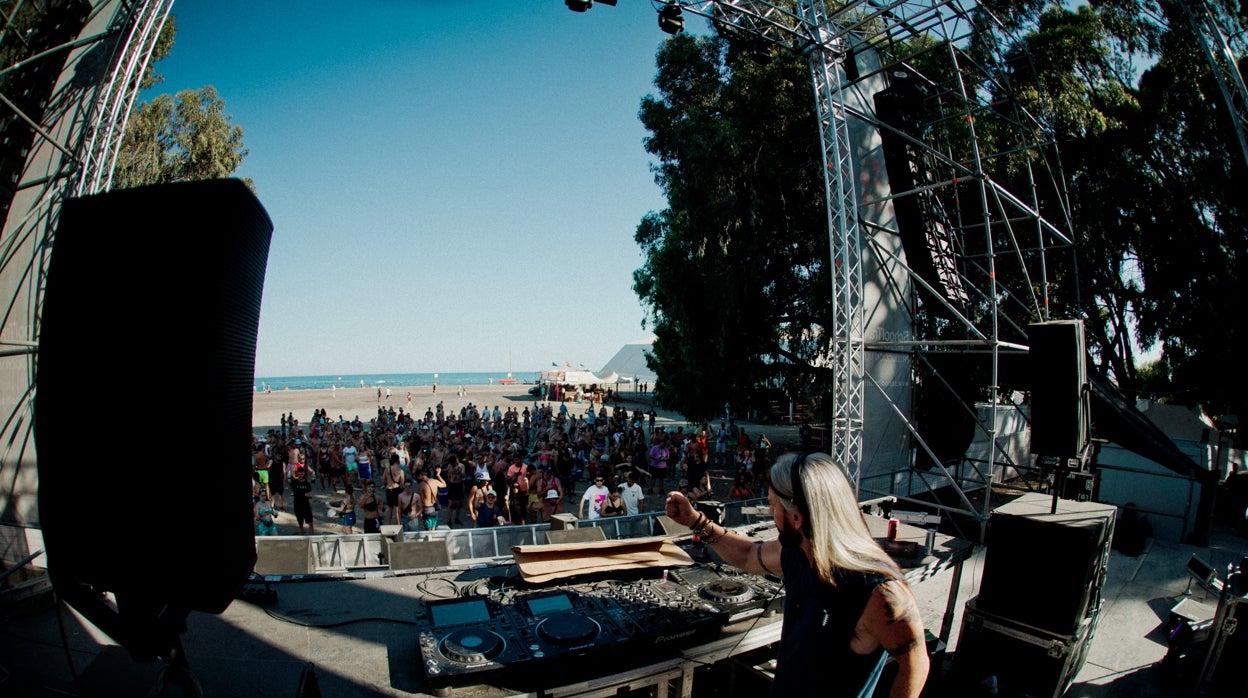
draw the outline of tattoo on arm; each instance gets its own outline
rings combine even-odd
[[[895,586],[896,583],[891,582],[884,584],[880,587],[884,604],[885,617],[888,624],[920,622],[920,615],[912,597]]]
[[[884,607],[885,620],[888,625],[905,624],[921,624],[921,616],[913,597],[897,582],[884,583],[879,587]],[[894,657],[904,655],[913,650],[920,642],[919,638],[910,633],[907,637],[898,639],[895,644],[884,646],[887,653]]]
[[[892,646],[886,646],[885,649],[890,656],[896,657],[908,654],[918,643],[917,639],[911,637],[910,639]]]

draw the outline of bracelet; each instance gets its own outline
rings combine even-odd
[[[708,516],[700,512],[698,518],[690,526],[690,530],[696,535],[700,535],[700,532],[705,526],[709,520]]]
[[[711,545],[726,535],[726,528],[720,535],[714,535],[710,532],[710,528],[714,523],[707,523],[705,527],[697,534],[704,544]]]

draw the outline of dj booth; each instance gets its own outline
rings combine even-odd
[[[549,582],[522,573],[525,558],[518,547],[515,557],[406,572],[358,582],[380,590],[389,613],[407,613],[403,628],[389,644],[388,679],[377,679],[380,692],[475,698],[526,693],[548,696],[617,696],[640,690],[652,695],[692,696],[696,691],[735,694],[765,690],[781,629],[784,593],[780,579],[751,575],[724,564],[709,549],[686,534],[636,541],[605,541],[604,546],[631,546],[610,554],[637,564],[596,569],[580,555],[592,555],[596,545],[546,546],[568,554],[543,568],[557,571]],[[894,540],[887,540],[889,520],[868,515],[868,525],[903,568],[912,586],[946,570],[953,574],[940,628],[928,628],[937,643],[947,642],[952,625],[962,564],[972,554],[972,543],[904,524],[897,525]],[[334,592],[307,598],[317,584],[275,584],[280,607],[317,608],[317,618],[337,618],[362,610],[338,611],[333,604],[362,591]],[[761,539],[775,538],[774,524],[736,526],[736,532]],[[559,568],[588,564],[586,573],[559,576]],[[650,544],[665,546],[681,564],[672,564]],[[351,671],[319,663],[322,673]],[[269,615],[288,613],[277,607]]]

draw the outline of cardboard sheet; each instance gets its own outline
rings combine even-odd
[[[540,583],[584,574],[617,570],[658,567],[688,566],[693,564],[692,557],[667,537],[644,538],[595,542],[517,546],[512,551],[522,576],[527,582]]]

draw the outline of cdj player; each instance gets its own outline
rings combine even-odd
[[[553,671],[563,680],[574,681],[603,673],[603,659],[617,670],[639,665],[658,656],[671,657],[674,651],[713,638],[726,625],[775,609],[782,595],[780,584],[751,575],[701,565],[663,573],[662,577],[626,581],[611,580],[561,586],[534,591],[496,591],[486,595],[424,602],[416,617],[423,668],[432,688],[495,682],[519,689],[547,687]]]

